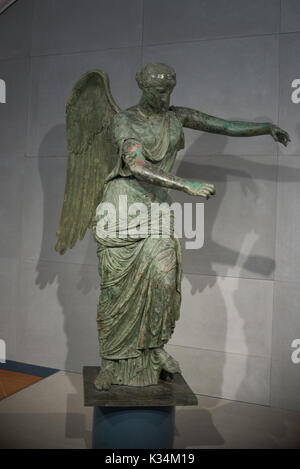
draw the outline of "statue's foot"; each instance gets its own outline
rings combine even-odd
[[[163,370],[173,374],[176,373],[181,373],[181,370],[178,362],[162,348],[155,349],[156,355],[159,359]]]
[[[111,388],[112,381],[112,377],[111,373],[107,370],[103,369],[101,369],[94,381],[94,385],[96,389],[100,391],[103,390],[109,390],[110,386]]]
[[[171,383],[173,381],[173,377],[174,377],[173,373],[170,373],[166,371],[163,368],[160,374],[160,379],[168,383]]]

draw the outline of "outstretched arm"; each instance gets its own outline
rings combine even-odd
[[[226,120],[206,114],[196,110],[188,108],[171,106],[170,110],[174,112],[181,122],[183,126],[197,130],[230,136],[239,137],[246,137],[264,135],[271,135],[275,141],[279,142],[286,146],[290,140],[288,133],[272,123],[262,123]]]
[[[132,175],[133,175],[139,180],[148,182],[160,186],[185,192],[191,195],[198,195],[208,199],[211,195],[215,194],[215,188],[213,184],[194,182],[189,181],[168,173],[160,169],[154,167],[151,162],[147,161],[144,157],[142,151],[142,146],[139,142],[132,140],[126,140],[123,146],[123,158]]]

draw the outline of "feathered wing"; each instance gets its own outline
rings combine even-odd
[[[66,126],[68,155],[67,170],[64,199],[59,226],[56,234],[58,238],[55,248],[61,255],[69,248],[73,248],[78,239],[83,239],[87,229],[90,225],[96,208],[100,202],[105,178],[117,162],[117,151],[112,141],[110,133],[110,127],[113,116],[120,111],[111,94],[108,75],[104,72],[99,70],[93,70],[86,73],[80,78],[74,87],[66,107]]]

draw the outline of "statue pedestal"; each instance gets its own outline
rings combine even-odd
[[[83,367],[84,391],[84,405],[94,407],[93,431],[93,449],[171,449],[173,445],[175,412],[175,406],[198,405],[197,398],[180,374],[175,374],[172,382],[161,381],[156,385],[144,387],[135,387],[114,385],[107,391],[97,391],[93,383],[101,367]]]

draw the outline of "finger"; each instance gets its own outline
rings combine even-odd
[[[203,189],[203,193],[207,194],[205,195],[210,195],[210,191],[206,189]]]
[[[283,141],[284,145],[287,146],[290,141],[289,136],[287,135],[285,135]]]
[[[209,184],[206,184],[208,185],[205,185],[204,189],[209,191],[210,193],[214,193],[215,189],[213,185]]]
[[[215,193],[215,189],[211,188],[207,191],[210,197],[212,195]]]
[[[281,135],[281,141],[283,142],[287,142],[288,140],[288,136],[286,134],[282,134],[284,135]]]

